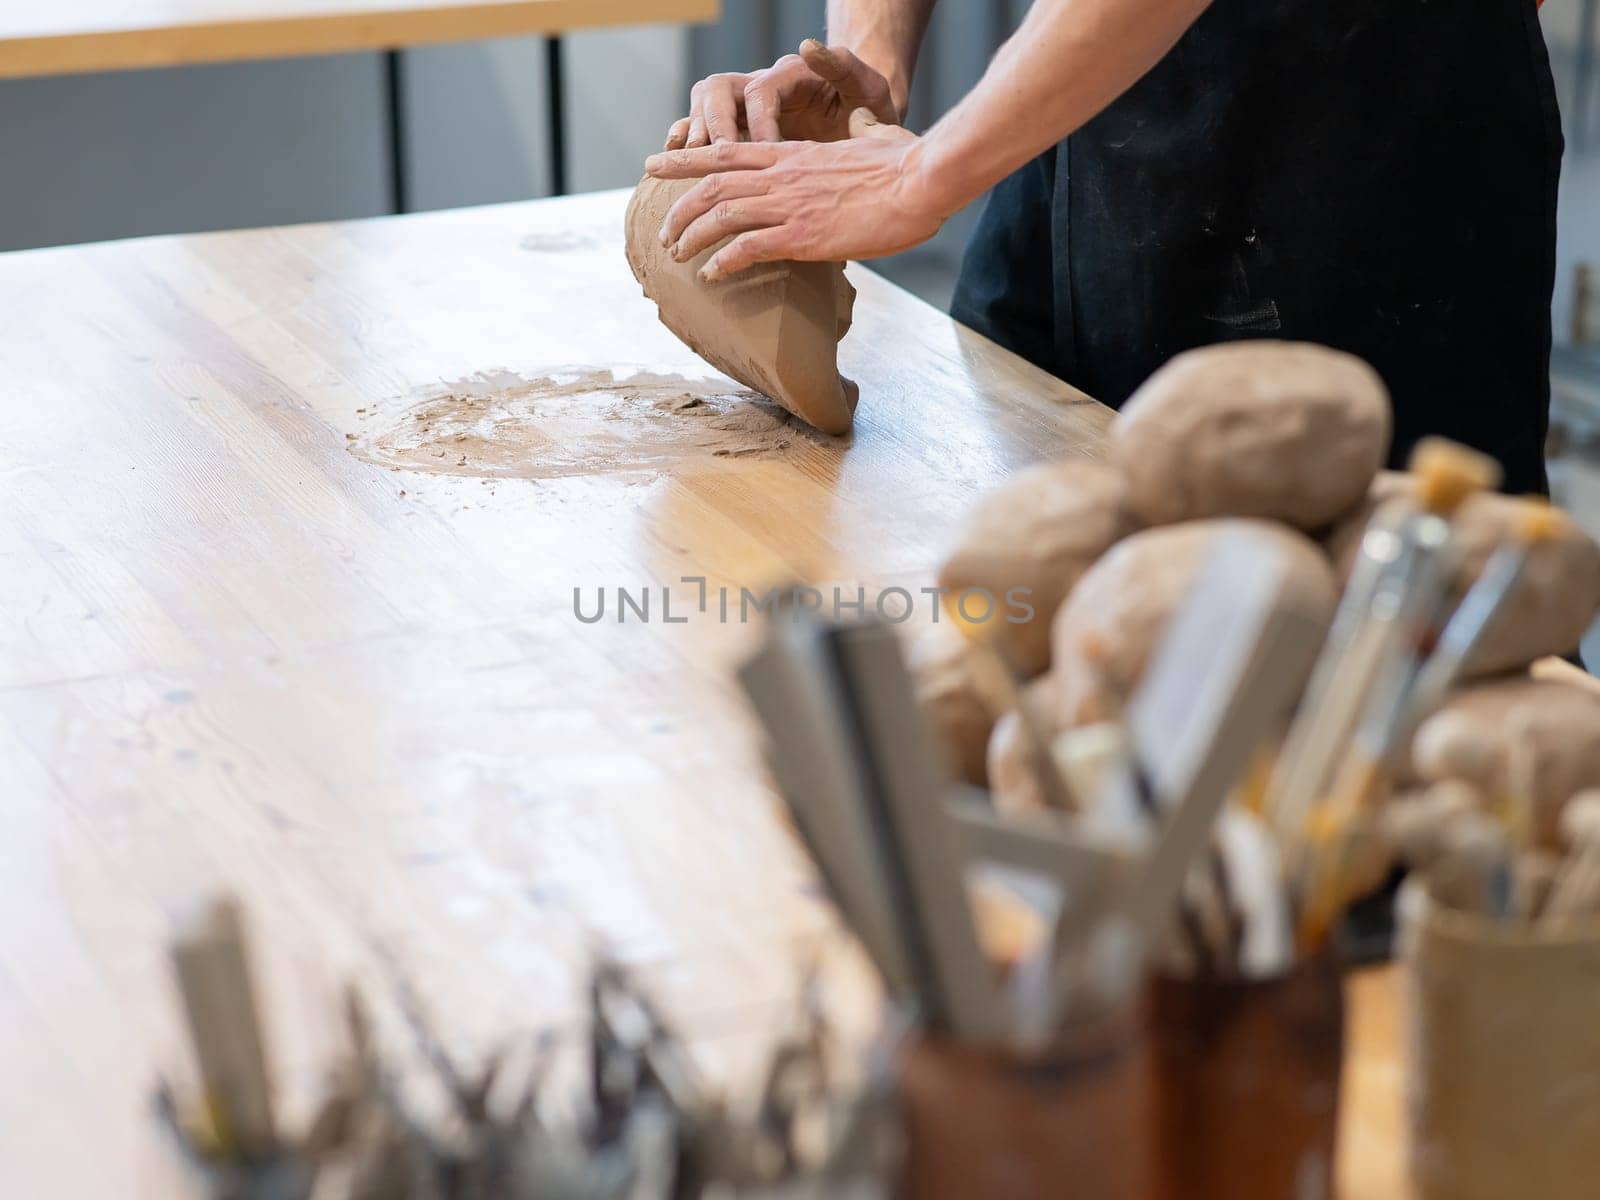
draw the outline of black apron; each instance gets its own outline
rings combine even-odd
[[[1194,346],[1252,337],[1310,340],[1356,353],[1380,371],[1395,401],[1395,465],[1423,435],[1441,434],[1489,452],[1502,462],[1509,492],[1543,491],[1557,182],[1562,142],[1551,74],[1533,0],[1217,0],[1154,69],[1085,127],[995,188],[968,249],[952,310],[957,318],[1114,407],[1168,358]]]

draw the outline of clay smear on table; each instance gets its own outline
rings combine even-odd
[[[542,478],[655,469],[692,459],[723,460],[779,456],[798,441],[826,441],[775,404],[720,378],[690,378],[621,369],[570,368],[531,378],[497,370],[449,383],[419,399],[415,396],[359,414],[366,428],[351,437],[348,448],[359,458],[386,467],[462,476]]]

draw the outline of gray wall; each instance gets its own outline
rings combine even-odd
[[[383,56],[367,54],[0,82],[0,250],[148,234],[370,216],[391,211]],[[405,54],[403,91],[413,208],[436,208],[525,198],[549,192],[545,59],[539,38],[416,49]],[[660,146],[667,114],[681,105],[688,88],[687,35],[681,28],[647,27],[582,33],[567,38],[569,184],[575,191],[615,186],[637,180],[643,156]]]
[[[293,222],[379,213],[386,209],[385,145],[381,133],[380,58],[321,58],[0,82],[0,248],[6,249],[152,233]]]
[[[376,54],[38,80],[0,81],[0,249],[145,234],[376,215],[390,208],[382,61]],[[637,178],[642,157],[658,146],[671,117],[681,113],[690,81],[701,74],[767,62],[820,30],[823,0],[724,0],[725,16],[717,26],[691,31],[666,27],[584,33],[568,38],[569,181],[576,190],[625,185]],[[544,57],[537,38],[416,50],[405,55],[412,197],[417,208],[443,207],[537,196],[548,192]],[[1028,0],[946,0],[939,8],[913,94],[912,124],[924,127],[977,80],[993,48],[1028,8]],[[1598,79],[1588,98],[1590,146],[1571,146],[1563,186],[1556,310],[1558,338],[1569,328],[1574,261],[1600,262],[1600,86]],[[971,212],[953,221],[935,243],[885,264],[887,270],[937,301],[948,295],[953,265],[970,224]],[[1573,73],[1581,0],[1549,0],[1542,9],[1570,134],[1575,130]]]

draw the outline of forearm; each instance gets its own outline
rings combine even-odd
[[[908,106],[911,83],[920,49],[936,0],[828,0],[827,20],[828,42],[842,44],[886,78],[896,107],[903,120]]]
[[[950,214],[1089,120],[1156,64],[1209,5],[1209,0],[1036,0],[1019,31],[1000,48],[979,84],[924,137],[917,170],[938,207]]]

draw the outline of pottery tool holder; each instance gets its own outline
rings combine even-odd
[[[1165,933],[1186,870],[1205,846],[1223,799],[1280,713],[1285,712],[1317,646],[1317,630],[1277,604],[1287,567],[1276,549],[1242,537],[1225,540],[1165,635],[1129,712],[1131,788],[1148,796],[1159,815],[1155,831],[1003,817],[987,807],[982,794],[950,785],[914,697],[893,629],[881,623],[828,624],[797,608],[775,614],[766,646],[741,670],[742,681],[768,731],[772,766],[793,818],[848,923],[859,935],[892,994],[921,1024],[962,1041],[1039,1052],[1076,1019],[1099,1019],[1133,1003],[1141,982],[1144,951]],[[1054,892],[1051,936],[1004,981],[984,958],[967,893],[971,876],[986,867],[1042,879]]]
[[[556,1126],[540,1116],[553,1039],[539,1036],[539,1053],[519,1092],[504,1098],[505,1053],[471,1072],[454,1063],[403,982],[395,997],[420,1053],[446,1093],[451,1112],[442,1124],[418,1119],[402,1100],[399,1074],[376,1052],[364,1003],[353,991],[346,994],[347,1053],[335,1063],[328,1092],[307,1129],[291,1133],[274,1122],[265,1044],[239,906],[225,899],[174,944],[173,958],[202,1084],[199,1095],[161,1085],[155,1109],[207,1194],[220,1200],[697,1200],[714,1195],[749,1200],[888,1200],[898,1114],[885,1072],[850,1090],[833,1087],[827,1067],[828,1031],[809,985],[802,1010],[775,1044],[753,1111],[736,1114],[695,1075],[683,1044],[621,968],[601,962],[590,977],[588,1046],[588,1120]]]
[[[1149,991],[1148,1035],[1154,1088],[1153,1139],[1163,1187],[1152,1196],[1169,1200],[1332,1200],[1344,1034],[1343,978],[1337,963],[1326,954],[1303,959],[1274,978],[1156,977]]]
[[[1406,1038],[1411,1173],[1419,1200],[1499,1200],[1512,1195],[1545,1200],[1576,1200],[1593,1196],[1600,1173],[1600,1027],[1595,1018],[1600,962],[1600,915],[1554,924],[1507,920],[1448,906],[1425,882],[1407,883],[1400,900],[1401,956],[1408,994]]]

